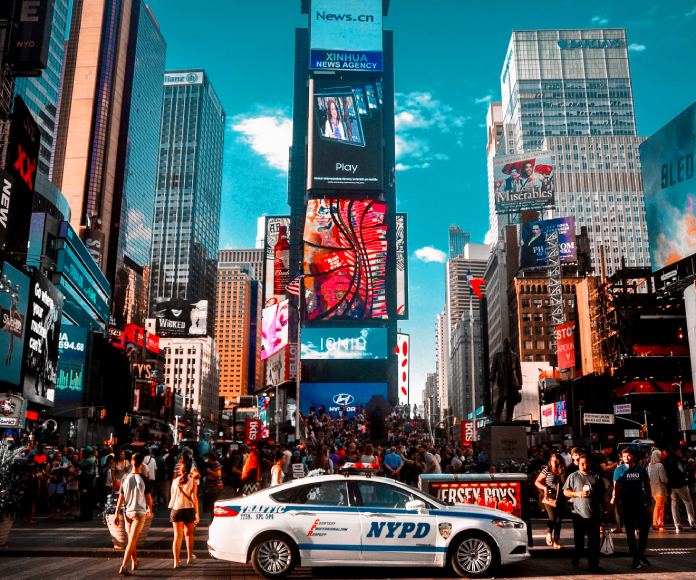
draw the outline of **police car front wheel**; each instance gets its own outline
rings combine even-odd
[[[297,562],[296,547],[288,537],[280,534],[273,534],[262,538],[256,543],[252,552],[251,559],[252,565],[255,571],[259,576],[267,578],[281,578],[287,576],[295,566]]]
[[[483,535],[475,535],[471,534],[455,539],[450,553],[451,565],[455,572],[461,577],[471,577],[475,578],[489,576],[496,570],[499,565],[499,557],[497,547],[492,539]]]

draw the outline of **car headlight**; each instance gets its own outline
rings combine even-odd
[[[524,523],[516,521],[504,519],[495,519],[491,521],[495,525],[501,528],[507,528],[520,529],[524,528]]]

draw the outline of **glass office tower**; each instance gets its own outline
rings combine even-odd
[[[217,256],[218,246],[224,143],[225,112],[204,70],[167,71],[164,76],[164,96],[163,100],[150,266],[150,306],[152,315],[153,304],[175,298],[190,302],[209,300],[209,313],[214,312]]]

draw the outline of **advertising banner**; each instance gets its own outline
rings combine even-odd
[[[112,346],[122,349],[140,347],[146,346],[147,350],[156,354],[160,354],[159,337],[152,333],[146,333],[145,329],[135,324],[129,324],[122,330],[112,327],[109,328],[109,340]]]
[[[303,328],[301,336],[302,343],[301,348],[301,359],[306,360],[326,360],[349,359],[367,360],[372,359],[387,359],[387,328],[333,328]]]
[[[575,327],[575,322],[569,322],[562,325],[556,326],[555,331],[556,347],[559,369],[569,369],[575,367],[575,339],[574,335]]]
[[[558,402],[541,405],[541,418],[540,425],[542,428],[566,425],[567,421],[566,401],[558,401]]]
[[[543,208],[554,203],[554,161],[552,155],[545,151],[539,151],[516,155],[502,156],[495,156],[494,164],[495,209],[497,213],[518,213],[524,210],[531,210]]]
[[[520,481],[497,481],[485,482],[463,481],[453,481],[449,482],[429,482],[429,494],[441,501],[458,505],[477,505],[501,510],[520,518],[522,517],[522,490]]]
[[[386,204],[369,200],[317,199],[308,201],[304,235],[304,287],[307,319],[312,320],[355,319],[387,319],[386,282],[387,228],[384,222],[386,209]]]
[[[382,105],[378,96],[381,91],[377,81],[364,81],[331,77],[310,80],[311,107],[308,140],[308,159],[307,190],[381,191],[384,185],[383,132]]]
[[[266,380],[265,384],[268,386],[275,386],[291,380],[295,380],[296,376],[297,362],[297,344],[293,342],[289,344],[287,348],[282,349],[267,358],[265,362],[266,372]]]
[[[353,417],[357,410],[362,410],[369,404],[384,406],[388,407],[386,414],[391,410],[387,400],[387,383],[320,383],[302,382],[300,394],[300,409],[303,414],[309,414],[311,408],[318,410],[323,407],[324,412],[337,417],[340,413],[347,417]]]
[[[164,337],[200,336],[205,336],[207,331],[208,301],[203,299],[196,302],[190,302],[184,299],[168,297],[158,297],[155,302],[154,313],[156,320],[156,335]]]
[[[24,399],[47,406],[54,406],[57,375],[58,351],[63,300],[63,296],[49,280],[37,270],[32,277],[29,308],[27,317],[28,321],[27,347],[25,349],[24,374]]]
[[[2,264],[2,276],[0,280],[0,382],[8,383],[15,386],[21,386],[22,361],[25,341],[29,325],[27,317],[30,288],[29,278],[24,274],[6,262]]]
[[[246,444],[255,444],[259,442],[263,437],[263,424],[260,419],[245,419],[245,440]]]
[[[288,344],[289,304],[289,300],[284,300],[277,304],[273,304],[263,309],[262,314],[262,334],[261,359],[264,360],[280,350]]]
[[[407,233],[407,215],[404,213],[396,213],[396,229],[395,233],[396,241],[395,247],[396,259],[396,301],[397,299],[396,315],[397,319],[408,319],[408,256]]]
[[[26,403],[23,398],[13,393],[0,394],[0,428],[24,428]]]
[[[88,329],[66,324],[61,324],[58,348],[58,370],[56,384],[56,406],[64,401],[74,402],[81,401],[83,395],[85,363],[87,352]]]
[[[55,0],[16,0],[7,60],[14,65],[16,76],[35,76],[46,67],[48,59],[54,6]]]
[[[575,238],[575,221],[573,217],[562,217],[553,219],[524,223],[521,229],[520,269],[542,269],[548,267],[547,247],[546,242],[547,236],[555,230],[558,234],[560,260],[562,264],[577,262]]]
[[[410,335],[402,333],[398,333],[396,350],[397,358],[398,388],[398,397],[399,405],[405,405],[410,403]]]
[[[258,415],[262,425],[262,429],[261,438],[269,438],[269,431],[268,427],[269,421],[269,408],[270,398],[265,396],[259,396],[257,403],[257,409]]]
[[[311,0],[310,21],[310,70],[342,70],[375,72],[383,70],[382,21],[382,0]]]
[[[278,303],[286,298],[286,287],[289,282],[289,244],[290,216],[265,216],[264,258],[264,292],[263,297],[265,306]]]
[[[10,209],[12,206],[12,201],[15,196],[19,194],[15,186],[14,179],[7,172],[0,168],[0,251],[4,250],[10,226]]]
[[[652,269],[657,271],[696,253],[696,218],[694,206],[694,194],[696,187],[694,168],[694,155],[696,151],[696,103],[694,103],[643,143],[640,148],[646,216]]]

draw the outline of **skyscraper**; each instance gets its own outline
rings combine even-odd
[[[28,108],[32,111],[41,131],[41,143],[38,161],[38,171],[45,175],[49,175],[55,147],[58,121],[58,110],[63,72],[63,66],[69,4],[68,0],[55,0],[53,11],[50,38],[50,46],[47,66],[38,77],[19,77],[15,78],[14,94],[22,97]]]
[[[209,312],[214,312],[215,288],[220,212],[225,112],[204,70],[167,71],[164,76],[164,96],[161,120],[161,129],[151,253],[150,290],[150,312],[156,304],[174,298],[191,303],[207,299]]]
[[[464,250],[465,245],[470,242],[470,233],[463,231],[461,227],[454,225],[450,225],[448,230],[449,252],[449,258],[451,259],[461,255]]]
[[[146,4],[139,2],[131,20],[131,27],[128,65],[133,71],[126,84],[126,93],[131,95],[123,122],[120,157],[124,160],[116,179],[116,197],[113,211],[120,213],[120,219],[114,221],[113,235],[117,250],[110,253],[110,263],[108,269],[116,271],[113,294],[113,314],[116,325],[121,328],[130,323],[142,325],[147,314],[147,286],[149,267],[152,222],[154,210],[163,88],[162,81],[165,66],[166,44],[154,15]]]

